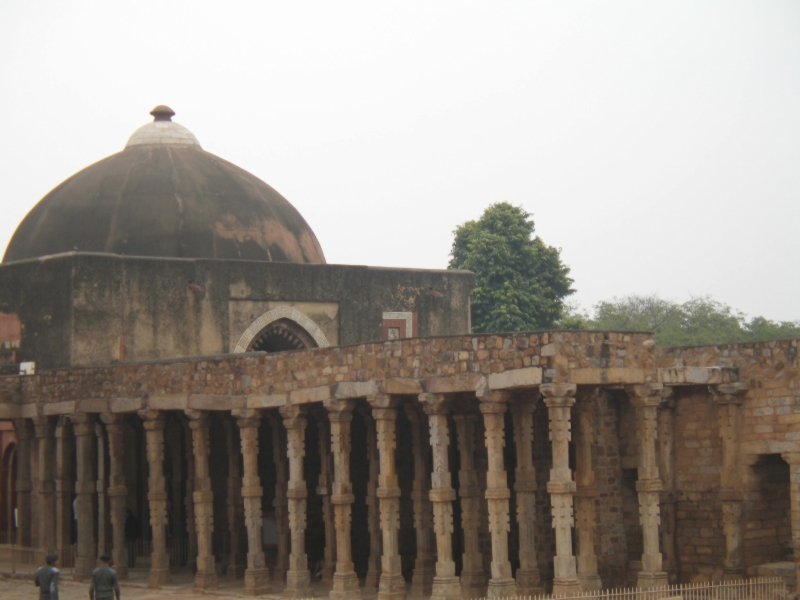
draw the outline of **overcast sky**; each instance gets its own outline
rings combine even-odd
[[[42,196],[74,172],[119,150],[156,104],[169,104],[205,149],[247,169],[277,189],[302,213],[317,235],[329,263],[446,268],[454,228],[499,200],[521,205],[534,215],[537,232],[546,243],[562,248],[562,260],[571,267],[577,301],[586,308],[614,296],[655,293],[677,301],[708,294],[753,316],[800,320],[800,1],[634,2],[342,2],[102,2],[6,0],[0,3],[0,165],[0,249],[5,247],[17,224]]]

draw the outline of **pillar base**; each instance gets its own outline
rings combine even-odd
[[[583,590],[602,590],[602,582],[598,574],[594,573],[586,574],[582,574],[578,573],[578,578],[581,583]]]
[[[414,571],[413,572],[411,586],[411,596],[430,596],[432,589],[432,584],[435,573],[435,561],[431,558],[416,559]]]
[[[580,581],[576,578],[572,579],[554,579],[553,586],[552,596],[556,597],[561,596],[561,597],[574,595],[580,593],[582,589]]]
[[[126,580],[129,578],[129,574],[127,562],[127,557],[125,557],[125,564],[114,564],[114,570],[116,571],[118,580]]]
[[[91,580],[91,574],[93,570],[97,565],[97,560],[94,558],[76,557],[73,574],[73,580],[79,582]]]
[[[432,588],[430,600],[440,600],[461,599],[461,592],[460,577],[434,577],[432,584]]]
[[[668,584],[668,577],[666,572],[662,571],[655,572],[639,571],[637,582],[637,587],[642,588],[653,588],[666,587]]]
[[[351,599],[358,600],[362,597],[358,579],[353,571],[344,573],[335,573],[333,577],[333,587],[329,595],[332,600],[346,600]]]
[[[386,574],[381,574],[379,582],[378,600],[403,600],[405,597],[405,581],[401,574],[388,575]]]
[[[272,572],[272,576],[273,582],[277,585],[284,585],[286,581],[286,574],[287,572],[285,568],[277,566],[275,566]],[[331,580],[332,578],[332,572],[331,574]]]
[[[380,576],[380,570],[375,568],[374,565],[370,565],[366,576],[363,588],[363,593],[370,595],[378,591],[378,584]]]
[[[313,597],[313,592],[310,586],[310,574],[308,570],[298,571],[287,570],[286,575],[286,587],[284,588],[283,595],[286,598],[306,598]]]
[[[328,586],[332,585],[334,573],[335,573],[335,563],[330,564],[323,564],[321,571],[320,579],[321,583]]]
[[[228,580],[234,580],[242,578],[245,572],[245,568],[243,565],[235,564],[231,565],[229,564],[226,570],[226,575]]]
[[[462,594],[464,598],[479,598],[486,596],[487,586],[487,576],[482,570],[462,571],[460,577]]]
[[[527,596],[544,595],[546,592],[544,584],[542,583],[540,573],[538,569],[517,568],[516,574],[517,594],[521,596]]]
[[[244,596],[250,596],[262,595],[269,592],[270,588],[269,568],[259,568],[257,569],[246,569],[244,573]]]
[[[516,581],[512,578],[506,579],[490,579],[488,583],[487,596],[491,598],[497,598],[512,597],[517,595]]]
[[[148,587],[153,588],[157,588],[163,585],[170,583],[171,579],[171,574],[169,569],[151,569],[149,573]]]
[[[212,571],[208,572],[197,572],[195,576],[195,589],[217,589],[219,584],[216,572]]]

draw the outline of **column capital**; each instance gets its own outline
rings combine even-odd
[[[233,409],[231,413],[237,424],[240,429],[259,428],[261,423],[262,415],[262,411],[255,409]]]
[[[279,412],[284,420],[284,424],[289,428],[288,422],[300,419],[304,417],[306,413],[305,407],[302,405],[285,405],[279,408]]]
[[[329,414],[329,419],[332,421],[352,421],[352,412],[355,406],[355,399],[329,399],[322,402]]]
[[[54,420],[46,416],[38,416],[33,418],[33,421],[36,438],[44,438],[53,437],[55,426]]]
[[[57,438],[64,438],[68,437],[68,433],[67,426],[70,422],[69,416],[62,415],[58,417],[55,434]]]
[[[573,383],[546,383],[539,386],[539,390],[546,402],[551,399],[574,398],[577,391],[577,385]]]
[[[749,386],[747,382],[733,382],[724,384],[708,385],[709,390],[714,397],[716,404],[732,404],[739,405],[743,403],[743,396],[747,393]]]
[[[396,408],[373,408],[371,416],[376,421],[392,421],[396,420],[398,412]]]
[[[146,430],[163,430],[165,426],[165,419],[162,411],[152,410],[142,410],[137,412],[138,416],[144,421],[143,425]]]
[[[120,425],[124,422],[128,415],[121,413],[101,413],[99,416],[101,421],[107,426]],[[60,421],[59,424],[60,427]]]
[[[641,385],[633,385],[625,386],[625,390],[628,395],[632,405],[641,407],[648,406],[660,406],[661,400],[664,389],[664,385],[660,383],[649,383]]]
[[[510,409],[512,413],[517,414],[523,414],[532,413],[535,411],[536,405],[535,400],[533,401],[519,397],[515,397],[510,404]]]
[[[501,414],[506,412],[508,407],[505,401],[497,402],[484,402],[482,401],[479,406],[480,412],[484,414]]]
[[[481,401],[481,404],[488,403],[507,403],[511,397],[511,392],[504,390],[492,390],[483,388],[481,389],[477,389],[475,393],[477,398]]]
[[[424,412],[429,415],[436,414],[447,414],[450,409],[450,400],[443,394],[423,393],[418,396],[420,403],[422,403]]]
[[[203,411],[191,409],[185,409],[184,412],[190,421],[189,424],[191,428],[196,428],[200,426],[204,423],[207,424],[209,415],[208,411]]]
[[[93,419],[91,414],[85,413],[75,413],[69,416],[69,417],[73,425],[73,431],[75,436],[83,436],[93,434]]]
[[[390,394],[383,393],[379,393],[367,397],[367,401],[372,408],[396,408],[399,404],[399,400]]]

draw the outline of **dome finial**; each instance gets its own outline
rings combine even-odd
[[[176,114],[171,108],[165,105],[158,105],[149,113],[154,117],[154,121],[171,121],[173,116]]]

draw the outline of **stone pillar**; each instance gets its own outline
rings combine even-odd
[[[125,534],[125,523],[126,517],[125,508],[128,492],[125,479],[124,464],[125,441],[124,436],[124,423],[125,415],[104,413],[99,416],[105,425],[108,439],[110,478],[107,494],[109,499],[112,530],[112,556],[117,574],[119,579],[128,579],[128,555]]]
[[[107,553],[108,544],[107,535],[108,511],[108,499],[106,495],[106,490],[108,486],[107,476],[106,453],[105,433],[102,422],[95,422],[97,468],[97,480],[96,484],[97,500],[96,506],[97,510],[97,553],[100,555]]]
[[[395,458],[396,446],[396,422],[397,416],[396,403],[388,394],[368,397],[374,419],[377,434],[375,442],[379,454],[378,485],[376,493],[380,503],[380,523],[383,545],[378,596],[378,600],[402,600],[405,596],[405,582],[402,574],[401,561],[399,550],[399,536],[400,490]]]
[[[429,497],[433,507],[437,552],[436,572],[432,585],[431,600],[443,600],[453,598],[461,598],[460,579],[456,576],[452,547],[453,521],[453,508],[452,504],[455,499],[455,491],[452,487],[449,465],[449,434],[448,421],[449,403],[442,394],[423,393],[418,396],[428,417],[433,460],[433,467]]]
[[[77,474],[76,489],[77,497],[76,504],[77,526],[77,552],[75,561],[74,576],[75,581],[85,581],[91,577],[91,573],[96,564],[95,533],[94,529],[95,521],[93,512],[93,496],[96,490],[96,484],[93,471],[92,458],[92,449],[94,434],[93,420],[91,414],[81,413],[71,415],[76,443],[77,465]]]
[[[800,556],[800,452],[782,454],[782,458],[789,464],[790,474],[790,510],[791,536],[795,567],[796,581],[796,589],[800,589]]]
[[[334,473],[333,490],[331,501],[334,506],[336,533],[337,560],[330,597],[336,599],[361,598],[358,579],[355,573],[352,560],[351,527],[352,504],[354,500],[350,475],[350,460],[351,442],[350,437],[354,400],[328,400],[323,403],[329,412]]]
[[[235,580],[243,576],[244,572],[241,532],[239,528],[242,521],[243,504],[242,499],[242,480],[240,468],[240,455],[233,423],[226,418],[224,424],[228,462],[228,471],[226,497],[228,529],[227,533],[230,550],[226,574],[228,579]]]
[[[540,391],[548,408],[550,427],[550,439],[552,444],[553,466],[547,488],[551,496],[553,528],[556,534],[556,554],[554,558],[554,573],[553,596],[566,596],[581,591],[582,587],[577,576],[576,560],[572,549],[572,529],[574,525],[573,504],[573,497],[576,492],[576,487],[569,464],[569,443],[571,439],[571,408],[575,402],[574,396],[578,387],[574,384],[558,384],[548,383],[540,386]]]
[[[305,453],[305,433],[307,422],[303,414],[303,407],[296,405],[288,405],[280,408],[287,434],[287,451],[289,462],[289,477],[287,491],[291,548],[286,575],[286,585],[283,595],[288,598],[303,598],[312,596],[310,585],[310,576],[305,548],[305,537],[307,513],[307,490],[303,469],[303,460]]]
[[[480,409],[484,416],[485,436],[488,463],[486,496],[489,513],[489,530],[491,535],[492,549],[491,578],[488,584],[488,597],[504,597],[516,595],[516,583],[513,578],[508,553],[508,533],[510,529],[509,503],[510,495],[504,463],[505,431],[505,414],[509,397],[509,392],[491,391],[484,391],[480,397]]]
[[[406,415],[411,424],[412,440],[412,451],[414,459],[414,476],[412,496],[414,511],[414,522],[416,534],[416,556],[411,585],[411,596],[429,596],[431,593],[433,578],[435,574],[435,562],[432,556],[433,543],[432,534],[432,509],[428,494],[429,469],[426,458],[430,447],[427,442],[428,432],[427,424],[415,407],[408,402],[405,406]]]
[[[321,575],[321,583],[327,586],[331,586],[333,581],[333,575],[335,571],[335,526],[333,516],[333,508],[331,502],[331,484],[332,462],[330,452],[330,427],[326,410],[321,410],[316,413],[318,436],[318,445],[320,456],[320,475],[318,481],[317,494],[322,497],[322,513],[325,532],[325,545]]]
[[[517,593],[522,596],[527,595],[531,596],[544,594],[545,590],[538,565],[536,551],[536,492],[537,488],[535,467],[533,461],[533,447],[534,397],[524,399],[519,398],[512,403],[511,408],[513,416],[514,434],[516,449],[515,491],[516,495],[517,519],[519,527],[519,558],[520,564],[516,572]]]
[[[218,580],[212,547],[213,521],[213,493],[209,468],[209,429],[208,412],[189,409],[185,411],[190,420],[189,424],[192,431],[195,473],[195,489],[193,494],[194,506],[194,517],[197,534],[197,570],[195,578],[195,588],[200,589],[218,588]]]
[[[592,453],[595,437],[596,394],[604,393],[598,389],[594,394],[581,400],[577,405],[578,424],[576,450],[576,472],[575,476],[576,486],[575,507],[577,542],[577,575],[584,590],[602,590],[602,583],[598,574],[597,558],[595,554],[596,506],[598,493],[593,466]]]
[[[56,428],[56,516],[56,544],[58,551],[62,552],[72,545],[73,510],[72,499],[75,478],[73,462],[74,441],[70,432],[70,421],[68,417],[60,416]]]
[[[31,469],[32,440],[34,433],[32,422],[28,419],[17,419],[14,421],[17,441],[16,462],[16,479],[14,488],[17,496],[17,536],[16,543],[26,547],[32,547],[31,527],[32,523],[31,504],[32,476]]]
[[[481,493],[475,465],[475,427],[479,415],[472,413],[459,413],[454,415],[460,459],[459,488],[464,551],[462,556],[461,585],[463,598],[476,598],[485,596],[487,588],[487,578],[482,566],[483,559],[479,545],[479,536]]]
[[[53,552],[57,549],[56,540],[55,503],[55,440],[54,436],[55,424],[53,419],[43,416],[34,419],[35,430],[39,448],[39,459],[38,463],[39,475],[39,538],[38,547],[45,555]]]
[[[283,585],[286,581],[286,576],[289,566],[289,549],[290,545],[288,519],[288,499],[286,493],[288,483],[287,466],[287,450],[288,444],[285,431],[280,418],[271,414],[270,419],[272,430],[273,457],[275,465],[276,475],[275,493],[273,503],[276,525],[276,533],[278,544],[278,554],[273,574],[273,580],[276,584]],[[326,445],[329,438],[326,438]]]
[[[143,420],[146,437],[148,468],[148,498],[152,536],[152,543],[151,566],[149,580],[149,587],[158,587],[171,581],[169,558],[166,541],[167,515],[167,501],[166,482],[164,474],[164,416],[162,412],[153,410],[143,410],[138,413]]]
[[[379,502],[378,498],[380,463],[375,419],[369,410],[364,410],[362,414],[367,428],[367,452],[369,471],[369,479],[367,485],[366,503],[368,511],[368,528],[370,539],[370,550],[368,560],[368,567],[363,590],[364,594],[372,594],[377,592],[381,573],[381,547],[382,543]]]
[[[662,409],[658,411],[657,421],[659,452],[659,467],[663,488],[660,494],[661,524],[660,532],[664,566],[670,583],[676,583],[680,580],[679,575],[680,564],[678,560],[676,531],[677,527],[676,478],[675,466],[674,421],[675,401],[667,398],[672,394],[673,387],[665,387],[662,393]]]
[[[191,570],[196,569],[196,560],[198,552],[197,533],[197,529],[194,514],[194,493],[196,485],[195,462],[193,444],[193,435],[192,430],[188,423],[184,422],[182,424],[184,433],[185,455],[187,467],[187,478],[185,484],[185,492],[184,505],[186,517],[187,539],[187,567]]]
[[[642,571],[638,575],[637,587],[645,588],[666,586],[668,582],[667,574],[663,570],[659,536],[660,514],[660,493],[663,488],[656,459],[657,427],[657,412],[663,390],[663,384],[653,383],[639,386],[630,386],[627,390],[637,414],[637,432],[640,444],[638,478],[636,486],[638,492],[643,539]]]
[[[239,430],[244,471],[242,482],[241,495],[244,499],[245,523],[247,535],[247,566],[244,572],[244,594],[248,597],[268,593],[270,585],[269,570],[266,566],[265,557],[262,546],[262,500],[263,494],[258,467],[259,443],[258,437],[261,420],[260,411],[249,409],[233,410]]]
[[[719,432],[722,442],[722,467],[720,473],[720,488],[719,497],[722,503],[723,528],[726,541],[726,553],[723,574],[724,579],[741,579],[744,575],[742,564],[742,489],[740,439],[740,429],[741,407],[748,386],[745,381],[709,386],[718,407],[719,423]]]

